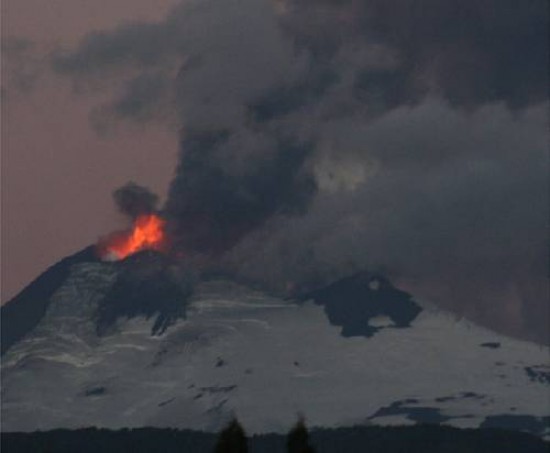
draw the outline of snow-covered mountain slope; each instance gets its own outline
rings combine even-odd
[[[301,412],[312,426],[341,426],[366,423],[399,424],[419,422],[442,422],[461,427],[494,426],[512,427],[547,436],[550,411],[548,348],[504,337],[435,309],[423,309],[383,280],[359,276],[306,296],[302,301],[283,300],[223,279],[198,282],[191,297],[168,281],[128,289],[121,282],[120,264],[87,262],[73,264],[68,277],[50,297],[47,310],[37,326],[7,351],[2,362],[2,431],[11,431],[94,426],[114,428],[148,426],[217,430],[232,416],[236,414],[249,432],[286,431]],[[357,291],[363,287],[367,292],[364,307]],[[344,312],[338,312],[338,297],[342,297]],[[155,312],[156,306],[173,307]],[[119,314],[110,306],[125,308]],[[355,298],[350,302],[350,284]],[[134,311],[128,303],[138,303]]]

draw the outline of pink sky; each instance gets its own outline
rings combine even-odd
[[[50,74],[44,74],[30,93],[20,93],[8,87],[8,97],[2,101],[2,188],[1,298],[4,303],[48,267],[59,259],[96,241],[99,236],[125,225],[125,221],[115,210],[111,196],[112,190],[130,180],[146,185],[161,195],[165,193],[174,169],[177,152],[177,136],[161,126],[148,126],[145,130],[132,126],[118,128],[116,135],[107,139],[98,137],[88,122],[89,109],[99,103],[94,97],[74,94],[69,81]],[[176,0],[3,0],[2,5],[2,35],[29,39],[37,43],[39,49],[51,49],[58,45],[72,47],[89,31],[113,27],[122,22],[138,20],[159,20]]]

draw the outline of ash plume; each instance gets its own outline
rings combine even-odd
[[[176,244],[183,249],[218,256],[228,267],[277,288],[312,286],[362,268],[381,270],[417,293],[499,330],[540,341],[548,341],[548,141],[548,6],[546,1],[493,0],[453,2],[400,0],[391,4],[380,0],[277,0],[206,0],[184,2],[173,9],[161,23],[136,23],[88,35],[74,51],[54,55],[53,68],[76,81],[117,79],[123,88],[100,111],[128,121],[158,120],[154,112],[162,112],[162,119],[181,125],[181,158],[163,210]],[[162,96],[157,84],[137,82],[151,79],[162,80]]]
[[[269,136],[254,137],[245,132],[244,136],[239,133],[209,133],[204,134],[186,134],[183,141],[185,156],[175,179],[171,185],[169,197],[165,209],[173,226],[172,235],[179,239],[179,244],[183,249],[216,254],[228,250],[248,233],[260,226],[275,213],[286,214],[295,213],[305,210],[316,189],[316,184],[311,172],[303,167],[311,149],[310,145],[288,143]],[[246,149],[246,140],[254,140],[257,155],[248,158],[255,161],[247,163],[243,169],[235,171],[234,163],[227,159],[238,155],[240,149]]]
[[[137,218],[140,214],[149,214],[154,212],[157,208],[158,201],[158,196],[147,188],[132,182],[128,182],[113,192],[113,198],[117,207],[121,213],[128,216],[133,219]]]

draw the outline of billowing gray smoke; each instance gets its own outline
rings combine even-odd
[[[158,196],[145,187],[139,185],[133,182],[128,182],[128,183],[115,190],[113,193],[114,200],[120,212],[128,216],[133,219],[137,218],[140,214],[149,214],[155,211],[158,203]]]
[[[278,288],[311,286],[364,267],[390,273],[400,284],[464,314],[508,332],[547,342],[548,298],[548,91],[548,6],[544,0],[388,1],[380,0],[197,0],[181,3],[160,23],[138,23],[88,35],[73,52],[55,55],[53,68],[76,79],[118,77],[126,82],[116,98],[97,109],[95,117],[141,121],[164,120],[181,123],[181,158],[164,210],[180,248],[217,255],[227,266]]]
[[[290,213],[304,210],[315,191],[316,185],[312,173],[304,169],[304,163],[312,147],[306,144],[297,144],[275,136],[254,137],[257,155],[248,157],[254,162],[238,164],[243,166],[242,171],[236,170],[230,156],[238,156],[240,147],[247,148],[238,131],[211,132],[205,133],[194,132],[185,134],[183,145],[185,154],[176,177],[172,184],[166,208],[167,215],[173,226],[172,236],[179,239],[179,244],[183,249],[209,253],[223,252],[232,247],[247,233],[261,225],[275,213]]]

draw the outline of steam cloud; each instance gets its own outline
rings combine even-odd
[[[181,124],[181,158],[164,210],[179,245],[186,250],[216,254],[241,273],[278,287],[315,285],[358,268],[380,269],[419,294],[508,333],[548,342],[548,129],[548,6],[545,1],[493,0],[455,2],[398,0],[390,5],[384,0],[277,0],[196,0],[178,5],[162,22],[125,25],[111,31],[91,33],[74,51],[54,56],[54,69],[79,81],[110,76],[126,80],[120,93],[109,103],[97,108],[106,117],[130,120],[175,120]]]

